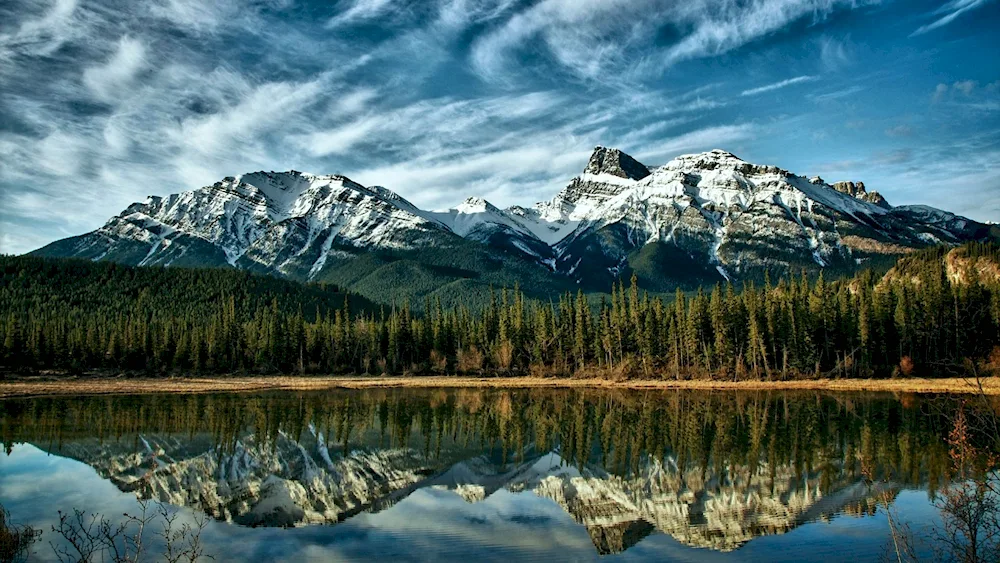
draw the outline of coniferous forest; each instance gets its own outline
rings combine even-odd
[[[407,303],[380,306],[329,285],[303,284],[231,270],[136,268],[107,263],[0,256],[0,362],[8,372],[112,370],[136,375],[201,374],[461,374],[626,377],[739,380],[826,377],[894,377],[948,375],[971,367],[1000,365],[1000,247],[994,244],[970,244],[956,248],[934,248],[910,254],[883,276],[870,271],[833,281],[818,277],[767,279],[761,284],[718,285],[666,299],[640,291],[634,281],[615,285],[609,296],[596,300],[579,292],[546,302],[526,299],[517,288],[496,288],[487,306],[477,311],[461,305],[446,309],[438,302],[423,303],[419,316]]]

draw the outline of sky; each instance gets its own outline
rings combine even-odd
[[[321,174],[341,173],[363,184],[389,187],[424,209],[451,208],[473,195],[503,206],[548,200],[582,169],[595,145],[618,147],[651,166],[681,154],[722,147],[746,160],[832,181],[860,180],[895,204],[928,204],[986,222],[1000,219],[1000,0],[341,0],[337,2],[290,0],[5,0],[0,6],[0,253],[21,254],[53,241],[93,230],[133,202],[211,184],[223,178],[257,170],[298,170]]]

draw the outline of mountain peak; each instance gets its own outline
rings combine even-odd
[[[456,209],[462,213],[498,212],[500,210],[483,198],[479,197],[469,197]]]
[[[587,174],[608,174],[634,180],[638,180],[648,176],[650,172],[647,167],[619,149],[596,146],[584,171]]]

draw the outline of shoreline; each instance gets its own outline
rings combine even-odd
[[[228,377],[126,378],[92,377],[60,378],[37,376],[0,381],[0,399],[41,396],[178,393],[245,392],[274,391],[314,391],[339,389],[410,388],[575,388],[654,390],[880,392],[973,394],[1000,395],[1000,377],[980,378],[981,389],[973,378],[852,379],[784,381],[638,380],[615,381],[602,379],[511,377],[408,376],[391,377],[367,376],[250,376]]]

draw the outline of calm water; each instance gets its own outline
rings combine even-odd
[[[136,510],[136,494],[160,500],[189,522],[199,513],[212,518],[201,537],[216,560],[354,560],[389,557],[406,560],[616,560],[863,561],[878,557],[887,547],[890,528],[880,499],[889,498],[894,512],[920,537],[938,522],[933,495],[949,462],[945,437],[957,402],[947,397],[794,393],[644,392],[565,390],[380,390],[344,392],[90,397],[0,401],[0,500],[15,521],[47,530],[32,559],[53,559],[50,528],[58,512],[79,508],[113,517]],[[868,486],[860,471],[866,461],[876,467],[883,485]]]

